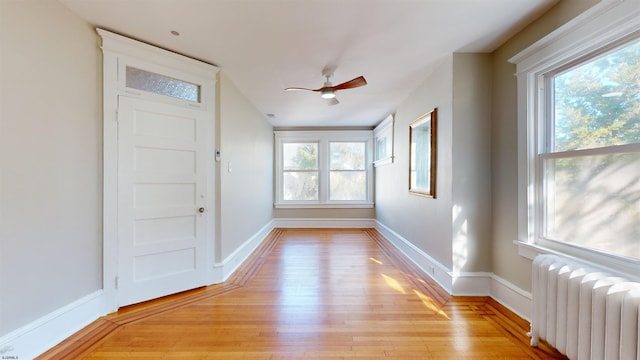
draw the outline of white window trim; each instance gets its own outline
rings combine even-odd
[[[112,87],[120,94],[141,99],[166,103],[184,107],[200,109],[204,111],[215,107],[215,97],[211,95],[215,93],[216,74],[209,69],[217,69],[215,66],[174,53],[146,44],[140,43],[117,34],[101,29],[96,29],[103,39],[102,51],[112,53],[117,57],[112,64],[106,64],[116,70],[116,76],[109,76],[107,86]],[[172,78],[179,79],[200,86],[200,102],[195,102],[127,87],[126,82],[126,66],[129,66]],[[160,59],[161,56],[163,60],[149,61],[143,59]],[[194,70],[184,70],[188,66]]]
[[[518,238],[515,242],[518,246],[520,255],[532,260],[537,254],[554,253],[576,258],[602,266],[632,278],[638,278],[639,261],[583,248],[566,243],[544,240],[539,236],[536,227],[542,219],[540,214],[535,212],[541,207],[536,205],[542,200],[536,198],[536,151],[543,145],[538,137],[537,119],[544,114],[544,99],[540,98],[545,85],[544,74],[582,57],[640,30],[640,0],[603,0],[598,4],[532,45],[509,60],[517,66],[518,114]]]
[[[373,166],[372,162],[373,150],[373,131],[367,130],[352,130],[336,131],[332,130],[322,131],[274,131],[275,137],[275,199],[274,208],[370,208],[374,207],[373,198]],[[365,142],[365,167],[367,179],[367,199],[363,201],[333,201],[328,199],[329,191],[329,167],[328,148],[330,142],[352,142]],[[311,201],[296,201],[282,200],[283,165],[282,160],[282,144],[287,142],[316,142],[320,145],[318,149],[319,161],[319,200]]]
[[[394,157],[393,153],[394,145],[393,147],[394,124],[394,115],[392,114],[385,118],[374,130],[374,139],[375,137],[374,146],[374,167],[380,166],[393,163]],[[377,159],[378,150],[377,145],[379,139],[386,139],[387,156],[384,158]]]

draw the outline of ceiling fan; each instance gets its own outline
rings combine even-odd
[[[333,74],[329,72],[322,73],[326,80],[322,88],[314,89],[295,87],[289,87],[284,90],[287,91],[291,91],[302,90],[320,92],[321,97],[328,100],[328,105],[335,105],[339,103],[336,97],[336,91],[350,89],[359,87],[367,84],[366,79],[362,76],[357,77],[353,79],[334,86],[331,82],[330,79]]]

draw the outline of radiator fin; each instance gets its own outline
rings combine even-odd
[[[589,360],[640,359],[640,283],[606,273],[580,262],[555,255],[539,255],[534,259],[532,273],[532,303],[531,346],[537,346],[540,340],[544,340],[570,359]]]

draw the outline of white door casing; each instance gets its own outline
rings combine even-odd
[[[122,306],[201,286],[206,283],[206,220],[205,213],[207,205],[205,141],[207,131],[205,111],[149,101],[120,96],[118,114],[118,305]]]
[[[102,39],[103,63],[103,187],[103,285],[104,313],[112,312],[121,306],[191,288],[211,284],[215,281],[213,270],[215,245],[214,232],[215,208],[214,125],[216,96],[215,91],[217,67],[103,30],[96,29]],[[196,102],[127,87],[125,70],[129,66],[199,86],[200,96]],[[195,126],[192,144],[185,140],[185,130]],[[188,162],[195,171],[188,176]],[[193,223],[191,234],[187,230],[189,220]],[[187,189],[193,189],[193,197],[187,196]],[[201,215],[197,210],[202,207],[206,211]]]

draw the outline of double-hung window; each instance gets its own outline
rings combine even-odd
[[[636,272],[640,263],[640,22],[638,9],[625,9],[625,5],[602,10],[600,15],[576,22],[559,36],[553,34],[512,59],[518,68],[520,169],[519,174],[519,234],[522,253],[525,257],[532,248],[539,252],[559,252],[626,272]],[[612,17],[619,23],[611,24]]]
[[[373,207],[372,190],[372,161],[373,135],[372,131],[275,131],[276,152],[276,207]]]
[[[542,212],[540,235],[544,238],[567,242],[584,247],[628,257],[640,259],[640,37],[571,66],[546,75],[547,117],[540,124],[542,142],[538,157],[540,208]]]

